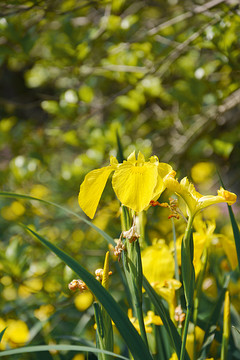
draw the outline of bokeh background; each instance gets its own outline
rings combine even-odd
[[[83,215],[76,201],[80,184],[88,171],[108,164],[110,155],[119,156],[119,141],[125,158],[134,150],[142,152],[146,158],[154,154],[162,161],[170,163],[176,169],[178,178],[188,176],[204,194],[215,194],[219,186],[218,169],[227,189],[239,193],[240,174],[240,9],[238,1],[143,0],[73,0],[17,1],[9,0],[0,2],[0,190],[26,194],[55,202]],[[30,226],[72,255],[91,272],[102,265],[105,253],[108,248],[106,241],[82,222],[54,208],[35,201],[26,201],[1,198],[0,237],[0,306],[3,325],[8,321],[20,321],[12,327],[27,336],[19,341],[19,334],[1,346],[16,346],[25,342],[40,344],[61,341],[64,335],[66,341],[73,343],[73,336],[94,339],[92,308],[88,308],[92,300],[88,293],[84,299],[69,293],[67,285],[75,275],[17,225],[22,222]],[[94,223],[114,238],[120,235],[119,205],[109,182],[101,201]],[[146,239],[162,238],[168,242],[172,239],[171,226],[165,215],[159,220],[161,212],[151,208],[146,219]],[[204,213],[206,219],[217,218],[217,229],[230,236],[226,207],[214,207]],[[120,277],[113,275],[112,294],[124,304],[124,295]],[[62,359],[62,354],[45,354],[44,359]],[[42,355],[33,354],[23,358],[40,359]],[[185,223],[179,223],[177,231],[181,234]],[[64,359],[72,359],[74,354],[65,354]],[[237,216],[239,207],[236,203],[234,209]]]

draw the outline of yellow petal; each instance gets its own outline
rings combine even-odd
[[[173,170],[171,166],[169,164],[165,163],[159,163],[158,166],[158,177],[156,186],[154,190],[153,197],[151,200],[155,201],[159,198],[161,194],[165,189],[166,187],[163,180],[165,176],[166,176],[171,173],[173,176]],[[151,159],[150,160],[151,162]]]
[[[224,202],[228,204],[229,205],[231,205],[235,203],[237,198],[236,194],[235,194],[223,189],[224,188],[220,188],[220,190],[218,190],[218,195],[216,196],[209,195],[205,196],[202,196],[198,201],[197,211],[198,211],[207,207],[208,206],[213,205],[218,203],[222,203]]]
[[[178,181],[174,177],[174,175],[173,177],[171,173],[169,174],[168,175],[164,177],[164,183],[165,187],[169,189],[170,191],[175,192],[179,194],[180,194],[181,190],[181,187]]]
[[[193,233],[194,250],[194,254],[193,263],[194,264],[195,272],[196,277],[197,277],[201,268],[201,258],[204,248],[206,244],[207,239],[206,235],[201,234],[197,233]]]
[[[154,191],[152,195],[152,199],[150,199],[154,201],[158,200],[158,199],[162,193],[165,189],[165,184],[164,186],[163,179],[159,176],[158,175],[157,182],[157,183],[155,187]]]
[[[80,193],[79,191],[78,201],[81,208],[86,214],[88,216],[92,219],[94,216],[101,196],[106,184],[108,178],[111,172],[115,170],[115,166],[108,166],[100,169],[94,170],[90,172],[86,175],[84,180],[80,187]]]
[[[152,198],[153,191],[156,185],[158,173],[157,172],[157,168],[154,164],[150,163],[146,163],[142,166],[134,166],[131,162],[127,161],[120,165],[115,172],[112,180],[113,188],[118,198],[122,204],[132,209],[137,212],[141,211],[148,206]]]
[[[173,177],[171,173],[163,179],[166,187],[171,190],[175,192],[183,198],[186,203],[191,214],[194,216],[201,210],[211,205],[219,203],[225,202],[231,205],[236,201],[237,197],[235,194],[221,188],[218,191],[218,195],[214,196],[210,195],[204,196],[197,192],[193,184],[188,181],[187,177],[183,178],[180,183]]]
[[[112,156],[110,156],[110,165],[114,166],[118,165],[118,159],[117,161],[116,157]]]
[[[227,236],[220,234],[219,233],[218,237],[221,242],[222,246],[224,250],[230,263],[231,267],[233,270],[237,267],[238,263],[236,248],[234,240],[230,239]]]
[[[159,163],[159,160],[157,156],[155,155],[153,156],[151,156],[149,160],[151,163]]]
[[[135,151],[134,151],[128,156],[127,161],[128,161],[135,164],[136,162],[136,160]]]
[[[175,172],[169,164],[165,163],[159,163],[158,166],[158,171],[159,175],[163,178],[169,174],[171,174],[171,176],[175,176],[176,174]]]
[[[158,325],[163,325],[163,323],[160,317],[161,316],[154,315],[156,314],[152,311],[148,311],[146,317],[144,317],[144,324],[147,325],[153,324]]]
[[[225,190],[221,187],[219,191],[218,189],[218,196],[223,198],[223,201],[228,203],[228,205],[231,205],[236,202],[237,198],[236,194],[233,193],[226,190]]]
[[[137,161],[138,165],[143,165],[145,163],[145,159],[143,154],[139,151],[138,156],[138,157]]]
[[[143,272],[146,277],[150,283],[158,283],[161,287],[166,280],[172,279],[174,275],[174,266],[175,268],[174,259],[172,253],[166,244],[162,242],[157,244],[150,246],[143,250],[142,255],[142,262]]]

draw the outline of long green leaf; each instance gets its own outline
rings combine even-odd
[[[235,243],[237,254],[238,262],[238,266],[240,269],[240,232],[231,206],[228,205],[228,209],[231,222],[233,232]],[[225,187],[219,171],[217,171],[218,176],[221,184],[224,189],[225,189]]]
[[[23,199],[28,200],[32,200],[44,203],[44,204],[53,206],[58,208],[67,213],[76,217],[82,221],[84,222],[95,230],[104,238],[111,244],[114,246],[116,245],[113,239],[105,232],[83,217],[69,209],[66,208],[53,202],[41,199],[27,195],[15,193],[7,192],[0,192],[0,197],[10,198]]]
[[[53,350],[62,351],[76,351],[98,353],[103,353],[109,355],[111,355],[117,358],[125,360],[129,360],[129,359],[123,356],[107,351],[96,348],[84,346],[72,345],[38,345],[36,346],[22,347],[15,349],[3,351],[0,352],[0,357],[27,353],[49,351]]]
[[[204,337],[203,344],[201,349],[201,353],[199,359],[202,359],[200,360],[206,359],[209,350],[213,340],[215,337],[217,326],[219,319],[219,315],[221,312],[221,308],[222,308],[225,296],[226,289],[227,289],[230,278],[228,277],[227,277],[224,284],[223,288],[221,291],[219,298],[216,303],[212,312],[206,324],[205,334]]]
[[[7,327],[3,329],[0,333],[0,343],[2,340],[2,338],[7,328]]]
[[[150,299],[155,307],[156,312],[161,318],[168,334],[172,345],[174,347],[178,357],[180,357],[181,349],[181,345],[182,343],[181,338],[175,326],[169,316],[163,305],[159,296],[158,295],[149,283],[147,279],[143,276],[143,286],[145,289]],[[185,353],[185,360],[190,360],[188,355],[189,354]]]
[[[114,322],[120,333],[125,341],[135,360],[153,360],[147,348],[142,339],[126,315],[119,306],[113,298],[94,277],[71,257],[60,249],[54,245],[37,233],[24,225],[22,226],[25,228],[39,240],[48,248],[52,251],[80,277],[86,284],[106,310]]]
[[[120,137],[119,138],[119,134],[117,130],[116,132],[117,144],[118,147],[117,158],[120,163],[123,163],[124,159],[123,152],[123,148]]]

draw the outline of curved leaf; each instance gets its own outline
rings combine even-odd
[[[7,328],[7,327],[3,329],[0,333],[0,343],[2,340],[2,338]]]
[[[129,359],[123,356],[107,351],[96,348],[84,346],[72,345],[38,345],[36,346],[23,347],[19,348],[10,350],[2,351],[0,353],[0,357],[19,354],[30,353],[35,352],[33,353],[39,352],[55,350],[60,351],[79,351],[83,352],[102,353],[114,356],[114,357],[125,360],[129,360]]]
[[[53,202],[41,199],[27,195],[8,192],[0,192],[0,196],[3,197],[8,198],[12,198],[30,200],[38,201],[47,204],[45,205],[50,205],[58,208],[67,213],[76,217],[90,226],[95,230],[104,238],[111,244],[114,246],[116,245],[113,239],[105,232],[99,228],[83,217],[69,209],[66,208]]]
[[[180,357],[181,349],[181,345],[182,343],[181,338],[175,326],[169,316],[162,303],[160,298],[150,284],[147,279],[143,275],[143,286],[147,293],[155,308],[156,312],[161,318],[168,334],[172,345],[175,349],[176,352],[178,356],[179,359]],[[185,360],[190,360],[188,355],[189,354],[185,353]]]
[[[48,248],[52,251],[80,277],[86,284],[106,310],[114,322],[132,354],[135,360],[153,360],[147,348],[142,339],[126,315],[119,306],[114,299],[93,276],[72,258],[63,251],[54,245],[37,233],[24,225],[22,226],[25,228],[39,240]]]

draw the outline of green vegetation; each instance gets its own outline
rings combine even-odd
[[[70,292],[67,284],[80,275],[82,267],[92,274],[103,265],[106,252],[110,249],[110,275],[109,290],[103,289],[90,277],[90,284],[100,291],[100,297],[106,294],[108,306],[116,306],[116,326],[123,335],[129,322],[126,317],[117,325],[122,310],[130,318],[142,316],[128,313],[133,298],[140,305],[139,294],[134,294],[133,270],[127,271],[114,255],[112,249],[123,230],[128,230],[135,223],[131,211],[123,210],[122,217],[118,193],[108,181],[93,220],[88,219],[78,205],[79,186],[90,171],[109,165],[109,156],[115,156],[121,164],[134,150],[143,153],[147,162],[152,155],[157,155],[160,162],[168,162],[177,173],[176,178],[187,176],[201,194],[216,194],[222,180],[226,189],[239,195],[240,181],[240,10],[239,1],[210,0],[158,0],[154,1],[126,0],[8,0],[0,2],[0,273],[0,334],[2,350],[23,346],[48,346],[52,351],[14,355],[16,360],[83,360],[88,351],[73,346],[93,347],[96,343],[94,311],[97,318],[98,332],[103,318],[109,326],[108,309],[104,310],[101,305],[92,306],[93,296],[90,292]],[[179,280],[178,268],[181,264],[180,245],[186,226],[184,218],[169,220],[169,208],[151,207],[137,216],[140,236],[131,260],[138,263],[141,249],[144,274],[143,310],[145,319],[150,308],[160,315],[164,325],[158,326],[156,318],[152,323],[152,334],[147,333],[150,350],[163,349],[153,359],[170,359],[173,352],[181,353],[181,330],[174,326],[173,312],[180,303],[185,313],[190,300],[193,311],[190,320],[187,348],[191,359],[195,357],[225,359],[231,354],[232,360],[239,359],[240,300],[239,296],[240,280],[237,264],[240,252],[234,246],[240,242],[238,226],[239,206],[237,201],[230,210],[230,218],[226,204],[209,207],[196,217],[193,228],[185,236],[182,258],[185,264],[180,278],[186,289],[174,282],[162,285],[165,280]],[[114,326],[114,348],[110,350],[130,358],[125,346],[128,336],[135,336],[137,360],[140,353],[149,355],[144,327],[140,322],[142,339],[132,325],[124,342]],[[148,247],[153,250],[155,264],[161,256],[169,263],[158,267],[167,267],[171,272],[158,274],[161,285],[157,289],[150,286],[156,280],[150,273],[144,253]],[[41,244],[41,238],[49,243],[67,253],[60,259]],[[182,195],[168,184],[159,201],[167,204],[170,196]],[[226,320],[230,308],[222,305],[230,293],[231,326],[223,325],[223,311]],[[107,354],[88,354],[88,359],[110,359]],[[183,200],[179,199],[179,205],[185,217],[188,217]],[[141,293],[141,272],[138,267],[136,275]],[[174,236],[178,255],[172,260]],[[74,259],[79,265],[71,270]],[[104,338],[98,348],[104,348]],[[54,352],[54,344],[61,346]],[[13,359],[11,354],[5,359]]]

